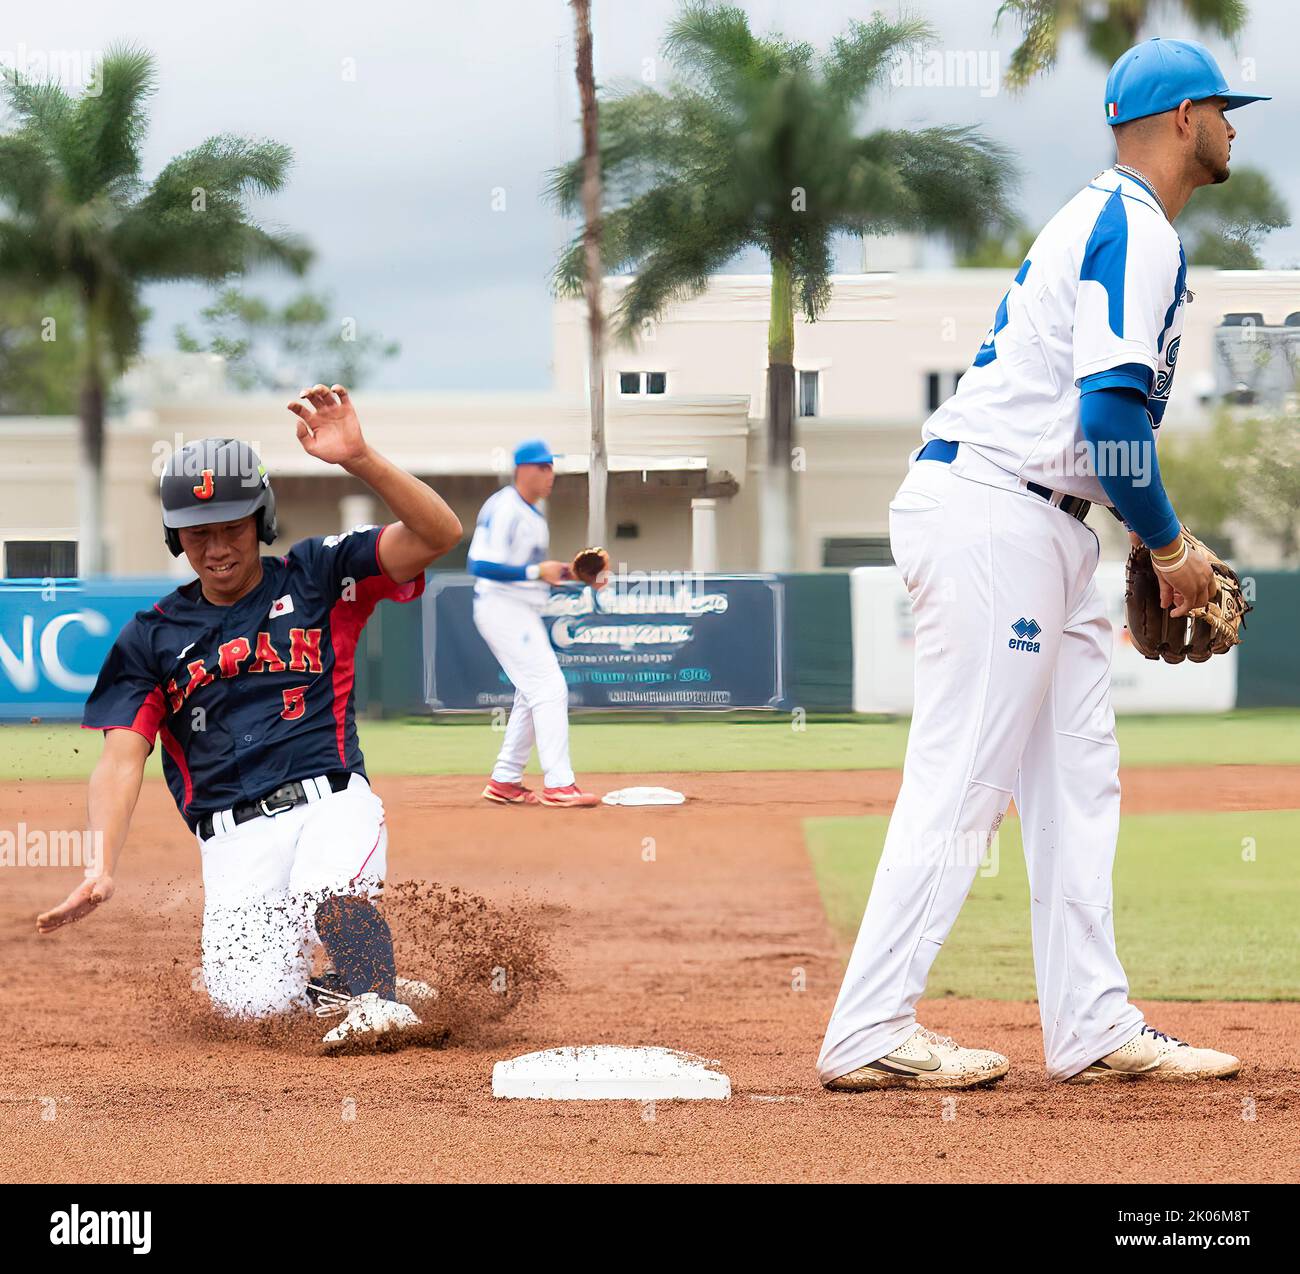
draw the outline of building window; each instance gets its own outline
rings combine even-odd
[[[926,411],[933,412],[955,391],[965,373],[964,370],[955,372],[927,372],[926,377]]]
[[[832,568],[843,568],[863,566],[888,566],[894,563],[888,535],[877,536],[839,537],[822,539],[822,566]]]
[[[77,574],[77,541],[13,540],[4,544],[5,578],[75,578]]]
[[[819,373],[815,371],[798,371],[798,416],[803,417],[816,417],[819,413]]]
[[[643,395],[666,395],[667,372],[618,372],[619,392],[622,396]]]
[[[639,524],[635,522],[621,522],[616,524],[615,533],[615,539],[635,539],[639,538]]]

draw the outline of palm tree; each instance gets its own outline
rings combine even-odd
[[[606,537],[607,458],[605,432],[604,323],[601,293],[601,226],[602,192],[598,130],[598,105],[594,74],[589,0],[572,0],[576,30],[576,54],[575,69],[581,104],[583,145],[583,175],[581,193],[584,219],[583,244],[589,336],[589,386],[591,422],[588,477],[589,499],[587,545],[604,545]]]
[[[1023,32],[1021,44],[1013,52],[1005,82],[1011,89],[1023,88],[1033,77],[1055,66],[1061,34],[1074,30],[1080,31],[1089,54],[1108,67],[1138,41],[1139,35],[1159,8],[1181,10],[1181,18],[1194,24],[1198,30],[1211,32],[1225,39],[1232,39],[1244,28],[1249,14],[1244,0],[1004,0],[997,12],[995,27],[1006,17],[1015,17]]]
[[[140,152],[148,121],[146,105],[155,88],[154,58],[141,49],[116,45],[103,58],[97,95],[72,96],[56,83],[32,83],[17,70],[6,69],[0,87],[17,125],[0,137],[0,279],[35,291],[67,290],[76,299],[82,483],[80,514],[83,576],[103,571],[102,476],[106,390],[138,351],[145,314],[140,293],[145,283],[176,280],[221,281],[266,261],[302,271],[310,254],[300,239],[261,228],[248,215],[247,198],[280,190],[292,158],[287,146],[218,134],[169,162],[150,184],[142,180]]]
[[[600,104],[600,151],[606,191],[602,261],[607,272],[635,272],[613,315],[619,336],[626,341],[674,300],[704,292],[711,276],[749,247],[768,256],[771,272],[767,386],[767,464],[760,555],[765,570],[789,569],[793,565],[794,319],[796,305],[808,321],[815,321],[830,300],[834,240],[838,234],[878,234],[901,230],[944,233],[963,243],[1010,219],[1005,198],[1011,172],[1005,153],[968,127],[858,133],[860,106],[897,58],[932,35],[926,24],[882,17],[852,24],[824,53],[776,34],[756,37],[739,7],[689,3],[669,29],[664,52],[684,76],[665,92],[639,86],[611,95]],[[564,213],[578,210],[583,174],[581,159],[553,171],[548,193]],[[554,273],[558,291],[576,295],[586,277],[582,235],[563,253]]]

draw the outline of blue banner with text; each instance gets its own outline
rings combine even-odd
[[[687,572],[629,572],[596,594],[590,588],[554,590],[541,619],[568,685],[570,707],[669,711],[780,708],[785,700],[782,581],[766,575],[698,575]],[[474,580],[468,576],[437,576],[424,595],[425,700],[435,711],[480,710],[510,705],[515,690],[474,623]]]

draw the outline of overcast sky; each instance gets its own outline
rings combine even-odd
[[[319,251],[311,282],[333,292],[339,312],[402,343],[402,353],[374,383],[393,389],[540,389],[550,385],[549,268],[568,230],[538,198],[546,170],[578,149],[570,8],[563,0],[311,0],[228,0],[220,6],[181,5],[172,0],[58,0],[57,4],[9,4],[0,33],[0,57],[18,50],[101,50],[115,40],[132,39],[155,51],[161,80],[146,148],[146,174],[152,176],[168,158],[218,131],[274,138],[291,146],[297,158],[289,188],[259,209],[262,216],[306,235]],[[1113,156],[1101,106],[1106,72],[1071,42],[1056,70],[1017,99],[981,85],[891,89],[872,102],[864,126],[973,122],[1017,153],[1024,175],[1018,200],[1027,221],[1037,226]],[[1236,51],[1211,43],[1232,86],[1276,96],[1235,113],[1234,161],[1264,168],[1300,217],[1300,171],[1294,161],[1300,114],[1294,91],[1300,12],[1295,0],[1249,0],[1253,21]],[[641,77],[657,53],[676,0],[593,0],[597,80]],[[993,70],[1006,65],[1017,31],[991,32],[998,0],[925,0],[904,7],[936,25],[943,48],[976,51]],[[823,47],[853,17],[864,17],[873,6],[837,0],[752,0],[744,5],[756,30],[776,29]],[[149,348],[169,348],[175,323],[192,321],[209,294],[203,287],[152,288]],[[1300,264],[1300,230],[1276,232],[1264,246],[1266,265]],[[1147,33],[1188,37],[1192,30],[1171,20]],[[269,276],[250,285],[270,295],[283,294],[285,283]],[[858,269],[858,253],[845,250],[841,268]],[[505,211],[491,207],[495,189],[504,190]],[[661,83],[670,71],[654,62]]]

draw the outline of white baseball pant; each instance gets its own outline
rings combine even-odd
[[[261,1018],[305,1006],[312,956],[319,944],[314,921],[315,906],[327,895],[354,894],[372,898],[380,893],[386,869],[387,834],[383,806],[362,775],[353,773],[348,787],[337,794],[325,786],[309,803],[243,823],[200,841],[205,898],[201,945],[203,982],[216,1010],[239,1018]]]
[[[566,787],[575,781],[569,754],[568,688],[539,612],[528,603],[496,591],[474,598],[474,623],[516,690],[502,746],[490,777],[500,782],[520,783],[535,742],[546,788]]]
[[[890,507],[891,546],[909,592],[915,620],[915,701],[901,785],[867,907],[820,1053],[819,1072],[824,1083],[892,1052],[916,1029],[915,1009],[933,962],[957,916],[979,864],[1013,796],[1021,819],[1031,898],[1033,950],[1048,1073],[1063,1080],[1127,1041],[1142,1026],[1114,945],[1111,878],[1119,820],[1118,754],[1110,696],[1111,628],[1093,581],[1100,547],[1092,530],[1033,494],[960,477],[947,465],[929,459],[914,463]]]

